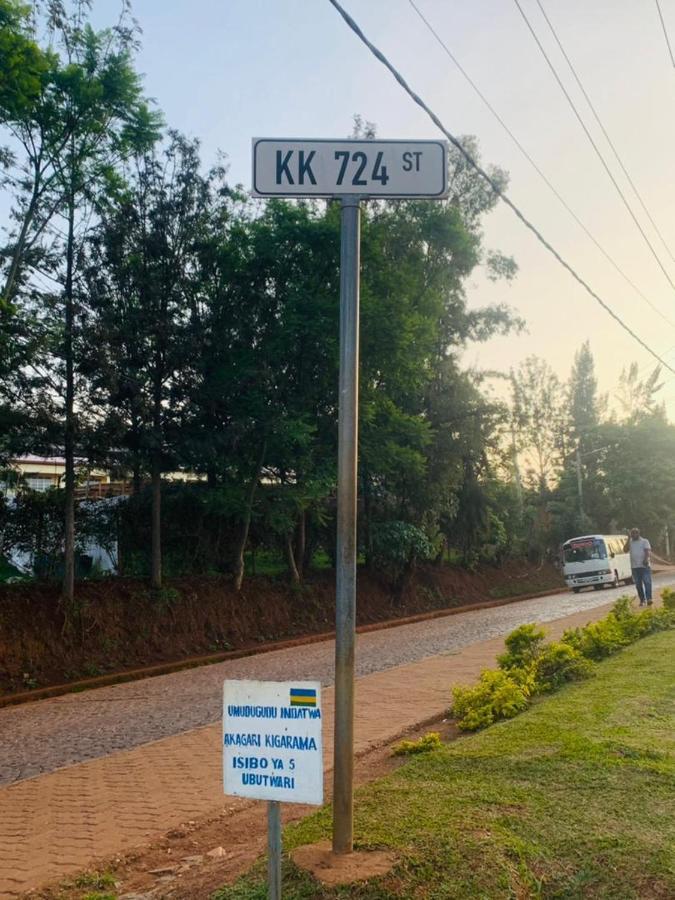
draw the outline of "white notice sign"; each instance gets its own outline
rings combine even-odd
[[[243,680],[226,680],[224,685],[223,728],[223,757],[224,793],[256,799],[321,805],[323,801],[323,769],[321,687],[319,682],[267,682]]]
[[[271,139],[253,138],[253,176],[252,195],[263,197],[335,197],[349,195],[397,198],[441,198],[447,195],[448,185],[447,143],[442,141]]]

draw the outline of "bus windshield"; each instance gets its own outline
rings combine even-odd
[[[564,547],[564,559],[566,563],[579,563],[591,560],[607,559],[607,550],[603,539],[588,538],[569,542]]]

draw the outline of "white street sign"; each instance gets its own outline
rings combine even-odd
[[[447,143],[442,141],[368,140],[318,140],[253,138],[253,170],[252,195],[262,197],[335,197],[349,195],[364,197],[412,198],[441,198],[447,195]]]
[[[223,759],[224,793],[256,799],[321,805],[323,801],[323,768],[321,690],[320,682],[266,682],[242,680],[226,680],[224,684],[223,725]]]

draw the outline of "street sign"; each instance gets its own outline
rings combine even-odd
[[[252,195],[260,197],[341,197],[348,196],[394,198],[444,198],[447,194],[447,142],[432,140],[415,141],[397,140],[334,140],[254,138]]]
[[[340,301],[340,338],[337,506],[335,680],[333,796],[333,852],[341,854],[353,851],[354,671],[356,604],[359,347],[360,256],[361,201],[371,198],[405,199],[412,198],[443,199],[448,193],[448,144],[442,141],[370,140],[325,140],[253,138],[253,195],[258,197],[339,198],[341,202]],[[269,821],[270,847],[270,899],[280,896],[279,841],[271,836],[279,831],[277,798],[270,801]],[[226,765],[226,791],[246,796],[269,796],[241,793],[243,786]],[[228,790],[228,783],[238,790]]]
[[[323,770],[321,689],[320,682],[268,682],[241,680],[226,680],[224,684],[223,719],[223,759],[224,793],[253,799],[322,805],[323,800]]]

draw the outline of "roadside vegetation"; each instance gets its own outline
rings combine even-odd
[[[665,588],[662,593],[664,607],[635,612],[631,596],[620,597],[607,617],[583,627],[567,630],[560,641],[545,643],[545,630],[532,624],[521,625],[506,638],[506,651],[498,659],[499,669],[483,671],[477,685],[466,687],[457,686],[453,691],[452,713],[460,729],[467,731],[479,730],[501,719],[511,718],[526,709],[537,695],[557,690],[568,682],[583,680],[595,674],[595,663],[610,656],[644,636],[675,627],[675,591]]]
[[[430,737],[428,752],[418,752],[395,773],[359,791],[356,804],[355,832],[357,848],[394,850],[399,860],[389,876],[338,888],[325,888],[287,859],[284,865],[284,897],[304,900],[418,898],[602,898],[606,900],[658,900],[675,895],[675,699],[673,692],[675,630],[651,634],[597,666],[593,680],[568,685],[559,693],[539,699],[524,714],[438,748]],[[331,810],[327,808],[285,831],[286,850],[330,837]],[[262,866],[246,878],[214,895],[214,900],[260,900],[266,896]]]

